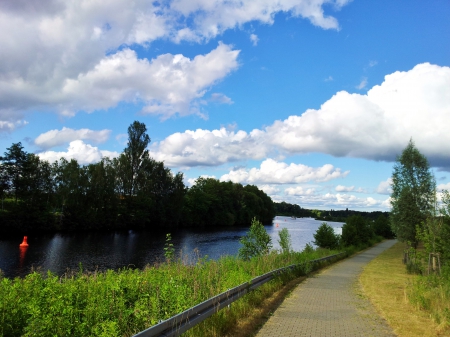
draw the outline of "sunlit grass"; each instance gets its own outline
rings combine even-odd
[[[408,274],[405,266],[402,262],[402,258],[405,245],[401,243],[398,243],[381,254],[369,263],[365,268],[360,277],[360,281],[366,294],[382,316],[385,318],[398,336],[412,337],[417,336],[448,336],[450,332],[448,328],[434,320],[431,311],[424,310],[424,308],[416,303],[412,296],[414,294],[423,296],[431,300],[425,300],[430,308],[437,306],[437,301],[430,299],[440,297],[442,293],[438,291],[436,295],[431,294],[435,292],[429,287],[424,287],[423,280],[420,276]],[[448,296],[447,292],[447,301],[445,305],[449,308]]]
[[[215,260],[200,259],[188,261],[186,256],[172,263],[149,266],[143,270],[131,269],[89,273],[75,272],[59,277],[50,273],[44,274],[34,272],[23,278],[8,279],[0,276],[0,336],[130,336],[226,290],[267,272],[288,265],[307,261],[336,253],[328,250],[317,250],[312,252],[284,254],[273,253],[246,261],[230,256]],[[247,295],[193,329],[186,333],[191,336],[220,336],[231,330],[238,320],[251,312],[253,308],[263,301],[289,281],[309,271],[308,267],[298,269],[294,272],[284,274]]]

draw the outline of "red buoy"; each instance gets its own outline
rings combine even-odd
[[[27,242],[27,236],[24,236],[23,241],[19,246],[20,247],[27,247],[29,246]]]

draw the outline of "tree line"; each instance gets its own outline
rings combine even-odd
[[[243,186],[237,183],[225,182],[210,178],[199,178],[193,186],[189,188],[183,183],[183,173],[174,173],[161,162],[151,158],[147,149],[150,140],[145,124],[135,121],[128,129],[128,143],[123,152],[116,158],[104,158],[96,164],[81,165],[74,159],[68,160],[63,158],[53,163],[40,159],[38,155],[27,153],[21,143],[13,143],[0,158],[0,194],[1,200],[0,233],[19,233],[86,230],[139,229],[166,230],[185,226],[198,227],[209,227],[243,225],[249,226],[253,217],[264,223],[271,222],[275,214],[274,206],[270,197],[253,185]]]

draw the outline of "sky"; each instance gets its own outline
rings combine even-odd
[[[429,161],[439,189],[450,189],[450,4],[447,0],[370,1],[356,0],[174,0],[170,1],[116,0],[0,0],[0,154],[14,143],[21,142],[25,150],[51,162],[63,157],[85,164],[98,162],[102,157],[116,157],[127,145],[127,127],[136,120],[145,124],[151,140],[149,150],[152,157],[165,163],[174,173],[182,172],[189,187],[201,176],[257,186],[278,202],[284,201],[312,209],[389,210],[390,180],[396,159],[411,139]]]

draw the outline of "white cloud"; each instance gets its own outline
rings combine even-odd
[[[270,158],[265,160],[261,163],[260,168],[252,168],[248,170],[243,168],[231,171],[227,174],[223,175],[220,180],[225,181],[232,180],[230,181],[248,184],[283,184],[302,183],[312,181],[323,182],[338,178],[344,178],[350,171],[343,172],[338,168],[334,168],[333,165],[327,164],[321,167],[315,168],[300,164],[291,163],[289,165],[283,162],[278,162]]]
[[[88,129],[82,129],[76,130],[69,128],[64,127],[60,130],[51,130],[39,135],[35,140],[34,143],[38,146],[44,149],[47,149],[65,144],[75,140],[89,140],[95,143],[102,143],[108,140],[111,130],[103,129],[105,130],[95,131]]]
[[[356,188],[353,186],[348,187],[341,185],[337,185],[339,186],[336,186],[335,190],[338,192],[349,192],[354,190]]]
[[[332,209],[343,209],[347,208],[352,209],[364,209],[368,210],[373,209],[383,209],[387,210],[390,209],[389,199],[383,200],[378,200],[371,197],[360,198],[350,194],[343,194],[339,193],[333,194],[331,193],[321,194],[303,195],[294,196],[286,202],[295,203],[299,204],[305,208],[314,208],[319,207],[323,209],[325,208]]]
[[[253,46],[256,46],[258,43],[259,39],[257,35],[255,34],[251,34],[250,37],[251,43],[252,41]]]
[[[436,188],[438,192],[439,191],[445,190],[450,191],[450,181],[449,183],[443,184],[438,184]]]
[[[433,166],[450,166],[450,149],[446,144],[450,143],[450,134],[446,128],[450,123],[450,96],[447,91],[450,86],[450,68],[423,63],[406,72],[396,72],[386,76],[383,84],[375,86],[364,95],[350,93],[343,91],[339,92],[323,104],[319,110],[309,109],[300,116],[291,116],[283,121],[276,121],[270,126],[265,128],[263,137],[279,150],[294,154],[313,152],[325,153],[340,157],[344,156],[380,160],[393,161],[406,146],[411,136],[419,149],[430,161]]]
[[[377,193],[381,194],[390,195],[392,192],[392,178],[388,178],[387,180],[380,182],[376,190]]]
[[[0,133],[3,132],[11,132],[18,128],[19,128],[27,124],[28,124],[28,122],[24,120],[19,120],[13,121],[15,120],[10,121],[6,120],[7,121],[0,120]]]
[[[364,95],[340,91],[323,104],[319,110],[309,109],[301,115],[293,115],[282,121],[279,120],[261,130],[256,129],[248,133],[244,131],[228,131],[223,128],[219,130],[199,130],[173,134],[152,147],[153,155],[159,160],[163,160],[170,166],[220,165],[229,162],[251,159],[261,159],[278,154],[289,155],[315,152],[328,154],[339,157],[352,157],[376,160],[394,161],[396,157],[406,146],[411,136],[419,149],[429,160],[433,166],[450,169],[450,148],[446,144],[450,143],[450,134],[446,128],[450,123],[450,96],[447,91],[450,86],[450,68],[423,63],[406,72],[396,72],[386,76],[383,83],[372,88]]]
[[[75,80],[67,80],[62,90],[64,96],[70,97],[70,102],[77,102],[78,107],[88,111],[99,109],[106,109],[122,101],[143,101],[145,105],[142,111],[144,113],[161,115],[164,120],[175,114],[186,115],[192,113],[202,114],[193,102],[204,95],[206,89],[227,75],[238,67],[237,58],[239,51],[233,50],[227,45],[219,43],[218,47],[205,55],[198,55],[192,60],[181,55],[164,54],[150,61],[143,59],[138,59],[136,53],[129,49],[125,49],[102,60],[93,70],[81,75]]]
[[[276,185],[273,185],[267,184],[265,185],[260,185],[257,187],[266,193],[266,194],[271,195],[276,194],[280,192],[280,188]]]
[[[367,190],[360,187],[355,189],[355,186],[347,186],[339,185],[335,187],[335,190],[338,192],[348,192],[363,193],[367,193]]]
[[[356,89],[360,89],[359,90],[363,89],[367,86],[368,82],[368,81],[367,77],[363,77],[361,80],[361,81],[356,87]]]
[[[262,131],[256,130],[249,133],[242,131],[235,132],[222,127],[221,129],[212,131],[199,129],[192,131],[188,130],[182,133],[176,133],[171,135],[160,142],[156,142],[152,144],[150,153],[156,160],[163,161],[170,167],[203,166],[215,166],[230,162],[234,162],[239,160],[256,159],[263,159],[268,151],[266,147],[259,139],[258,135]]]
[[[87,164],[94,163],[100,161],[103,157],[107,157],[111,158],[116,157],[120,154],[116,152],[98,150],[98,148],[85,143],[81,140],[75,140],[70,142],[69,146],[66,152],[46,151],[37,154],[41,159],[52,163],[59,160],[60,158],[64,158],[68,160],[72,159],[76,159],[79,164]]]
[[[334,80],[332,76],[330,76],[323,81],[328,82],[329,82]]]
[[[11,131],[23,112],[33,110],[43,110],[56,111],[64,116],[72,116],[80,110],[90,111],[114,107],[120,101],[143,101],[146,106],[144,112],[159,114],[166,118],[176,113],[183,115],[194,113],[205,116],[193,101],[204,95],[205,91],[237,67],[236,59],[238,52],[224,45],[206,55],[199,55],[191,60],[181,55],[161,55],[153,60],[139,59],[130,48],[139,45],[148,47],[151,42],[160,39],[167,39],[177,42],[184,40],[199,42],[215,37],[228,29],[240,28],[246,23],[254,21],[272,25],[276,12],[286,12],[295,17],[301,17],[324,29],[338,29],[338,22],[334,17],[325,15],[323,5],[331,2],[339,10],[347,1],[311,0],[226,1],[182,0],[158,2],[118,0],[104,1],[70,1],[42,0],[38,6],[29,1],[0,1],[0,42],[1,48],[0,77],[0,131]]]
[[[373,67],[377,65],[378,63],[379,62],[375,60],[371,60],[369,63],[369,67]]]
[[[211,96],[210,100],[213,102],[221,104],[231,104],[235,103],[231,100],[232,99],[221,93],[212,93]]]
[[[301,186],[298,186],[294,187],[289,187],[285,189],[285,193],[286,195],[301,196],[305,196],[303,195],[310,196],[316,194],[316,192],[314,188],[304,188]]]

